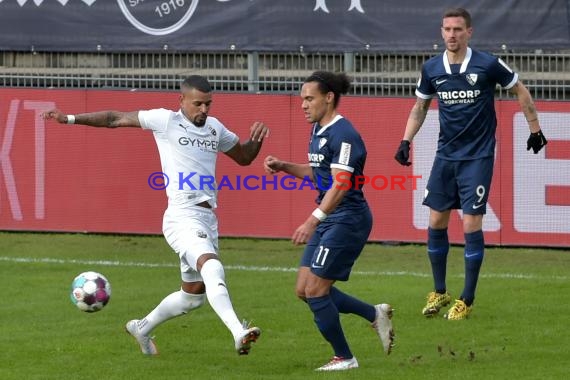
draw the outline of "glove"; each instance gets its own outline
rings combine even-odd
[[[395,156],[396,161],[397,161],[402,165],[406,166],[410,166],[412,164],[409,161],[410,141],[404,140],[402,140]]]
[[[531,133],[527,141],[527,151],[531,149],[531,147],[535,155],[536,154],[547,144],[547,140],[540,129],[539,131],[535,133]]]

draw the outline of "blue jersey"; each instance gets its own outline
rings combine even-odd
[[[424,63],[416,91],[416,95],[423,99],[431,99],[437,95],[438,100],[440,131],[436,156],[448,160],[469,160],[493,156],[496,142],[495,133],[497,124],[494,103],[494,97],[497,84],[504,88],[508,89],[514,86],[518,80],[518,75],[514,72],[500,59],[490,54],[468,48],[463,64],[449,64],[446,52],[430,59]]]
[[[330,169],[335,168],[352,173],[350,178],[342,178],[342,182],[351,181],[351,186],[340,203],[332,214],[336,215],[344,210],[359,209],[367,205],[362,190],[362,184],[354,185],[354,176],[363,176],[367,152],[363,141],[360,135],[350,122],[341,116],[337,116],[329,125],[321,126],[315,123],[311,134],[308,157],[312,170],[315,186],[318,191],[316,202],[320,204],[326,192],[332,185],[333,179]]]

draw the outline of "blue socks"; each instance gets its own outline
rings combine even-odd
[[[483,230],[465,234],[465,249],[464,253],[465,271],[465,280],[464,289],[460,298],[469,306],[473,303],[475,296],[475,292],[481,266],[483,261],[484,253],[484,241]]]
[[[334,350],[335,356],[342,357],[348,359],[353,357],[345,337],[340,323],[339,312],[329,295],[319,297],[309,298],[306,299],[309,306],[314,315],[314,320],[323,337],[330,343]]]
[[[438,293],[442,294],[446,292],[446,273],[447,257],[449,250],[449,243],[447,231],[447,228],[443,229],[436,229],[428,228],[428,242],[427,247],[429,259],[431,264],[434,283],[434,290]]]
[[[360,316],[365,319],[372,323],[376,317],[376,310],[374,306],[364,302],[345,293],[333,286],[330,290],[330,296],[339,313],[348,314],[354,314]]]

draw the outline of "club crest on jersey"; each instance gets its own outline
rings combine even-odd
[[[216,130],[212,127],[209,125],[208,124],[208,128],[210,132],[213,136],[216,136],[217,134]]]
[[[466,77],[467,82],[471,85],[474,86],[476,83],[478,78],[478,74],[467,74]]]
[[[326,138],[322,138],[319,140],[318,147],[320,149],[327,143],[327,139]]]

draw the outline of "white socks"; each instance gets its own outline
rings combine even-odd
[[[143,319],[138,322],[138,326],[141,333],[148,336],[154,328],[160,324],[170,319],[188,312],[201,306],[204,302],[205,294],[192,294],[179,290],[165,297],[157,307],[153,310]]]
[[[233,308],[225,282],[225,273],[222,265],[220,261],[215,259],[210,259],[202,266],[201,273],[206,289],[206,295],[202,294],[193,294],[187,293],[181,290],[172,293],[163,299],[160,304],[145,317],[138,322],[139,332],[144,335],[149,335],[153,329],[162,323],[170,319],[186,313],[201,306],[204,302],[206,296],[211,306],[222,321],[231,332],[235,340],[239,338],[243,333],[244,329],[237,316]]]
[[[200,273],[206,286],[206,295],[211,306],[222,321],[231,332],[235,339],[239,338],[243,332],[243,328],[233,308],[225,282],[225,273],[222,265],[220,261],[216,259],[208,259],[202,267]]]

